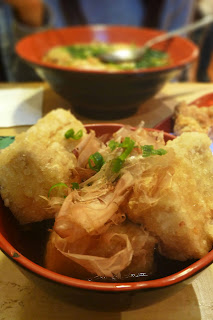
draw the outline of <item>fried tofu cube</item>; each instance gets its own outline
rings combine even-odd
[[[83,124],[74,117],[70,112],[63,109],[56,109],[41,119],[33,126],[25,132],[18,135],[13,143],[8,147],[0,152],[0,192],[5,205],[9,208],[20,223],[24,224],[39,221],[54,217],[54,212],[47,208],[47,203],[41,196],[47,197],[49,189],[55,184],[60,182],[69,183],[70,170],[74,168],[76,164],[76,158],[72,151],[79,141],[64,138],[65,132],[71,128],[76,132],[81,129],[86,134]]]
[[[205,133],[193,133],[183,133],[180,137],[168,142],[166,146],[167,154],[160,157],[156,155],[144,160],[150,165],[147,165],[147,169],[136,182],[129,200],[127,208],[127,214],[130,220],[137,223],[141,223],[147,230],[157,237],[159,241],[158,245],[160,253],[168,258],[177,260],[198,259],[205,255],[212,248],[213,240],[213,227],[211,223],[213,208],[213,198],[212,194],[213,186],[213,157],[209,147],[212,142]]]

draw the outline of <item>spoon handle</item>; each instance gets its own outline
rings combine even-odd
[[[162,41],[166,40],[176,35],[180,35],[195,30],[213,22],[213,15],[208,15],[196,22],[192,23],[180,28],[174,30],[158,36],[150,40],[149,40],[145,43],[145,47],[150,47],[155,44]]]

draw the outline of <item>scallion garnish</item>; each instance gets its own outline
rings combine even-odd
[[[70,188],[66,185],[68,184],[62,183],[58,183],[54,185],[49,189],[48,196],[49,197],[50,197],[50,193],[51,193],[53,189],[58,188],[63,188],[61,187]],[[80,187],[78,183],[76,182],[72,182],[71,185],[71,189],[80,189]],[[65,195],[64,197],[66,197]]]
[[[80,187],[78,183],[76,182],[72,182],[71,184],[71,188],[74,190],[75,189],[79,189]]]
[[[118,173],[121,169],[124,162],[124,160],[122,160],[118,157],[112,160],[112,171],[116,173]]]
[[[130,137],[125,137],[124,141],[120,144],[117,146],[124,148],[124,150],[119,157],[115,158],[112,162],[112,171],[117,172],[115,173],[119,172],[123,164],[125,159],[126,159],[133,149],[135,145],[135,141],[129,138]]]
[[[118,157],[122,160],[125,160],[129,154],[130,154],[133,149],[135,145],[135,141],[129,138],[130,137],[125,137],[125,138],[122,144],[121,143],[121,147],[125,149],[121,155]]]
[[[73,129],[69,129],[67,132],[66,130],[65,137],[67,139],[71,138],[75,140],[79,140],[83,135],[83,130],[79,130],[76,134],[75,131]]]
[[[154,149],[153,145],[143,145],[145,146],[141,146],[142,151],[143,151],[142,155],[144,156],[142,157],[148,157],[152,155],[163,155],[167,153],[167,151],[166,150],[161,148],[157,149]]]
[[[97,172],[100,171],[100,170],[104,163],[104,160],[102,156],[99,152],[97,152],[93,154],[89,157],[88,161],[90,169],[97,171]]]
[[[48,193],[48,197],[50,197],[50,195],[51,191],[55,188],[65,187],[68,188],[68,186],[64,183],[58,183],[54,185],[49,189]]]
[[[112,151],[116,149],[118,147],[122,145],[114,140],[110,140],[108,145],[111,150]]]

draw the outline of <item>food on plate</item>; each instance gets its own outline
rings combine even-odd
[[[180,260],[185,260],[195,258],[201,258],[211,249],[213,240],[213,226],[211,223],[213,216],[212,212],[213,206],[212,196],[213,180],[213,157],[209,146],[211,142],[207,135],[202,133],[183,133],[180,137],[168,142],[165,148],[167,154],[162,157],[150,159],[149,165],[135,184],[132,192],[129,198],[127,214],[128,218],[136,223],[141,223],[148,230],[158,238],[158,248],[163,255],[171,259]]]
[[[51,186],[59,181],[63,181],[69,184],[69,171],[76,165],[77,161],[72,151],[79,142],[78,140],[64,138],[64,133],[71,127],[77,131],[81,130],[85,136],[86,132],[81,122],[76,119],[70,112],[62,109],[58,109],[50,113],[43,118],[35,125],[25,132],[17,135],[15,141],[7,148],[1,151],[0,156],[0,174],[1,196],[5,204],[12,212],[21,224],[38,221],[53,217],[55,214],[46,208],[46,203],[41,196],[46,196]]]
[[[212,141],[204,132],[184,133],[179,137],[166,143],[162,131],[147,130],[140,126],[135,129],[128,126],[123,126],[109,137],[105,135],[97,137],[93,129],[87,132],[84,127],[70,112],[59,109],[51,112],[25,133],[18,136],[15,142],[0,153],[0,172],[1,194],[5,203],[22,224],[52,218],[52,226],[46,231],[49,235],[44,254],[44,266],[53,271],[76,278],[111,281],[109,279],[132,281],[142,274],[148,274],[154,277],[159,267],[155,254],[174,260],[184,261],[201,258],[212,248],[213,240],[213,202],[211,192],[213,185],[213,157],[209,147]]]
[[[113,229],[122,230],[124,224],[133,223],[140,227],[140,238],[146,231],[148,243],[154,243],[153,247],[149,247],[149,255],[146,246],[138,250],[144,252],[138,261],[146,262],[140,270],[147,270],[147,262],[151,273],[155,269],[154,258],[154,250],[155,246],[161,254],[168,258],[183,261],[202,257],[211,249],[213,241],[212,212],[213,203],[210,190],[213,186],[213,159],[209,146],[211,142],[206,134],[196,133],[187,133],[165,145],[162,132],[150,132],[140,128],[134,131],[127,127],[123,127],[113,135],[113,139],[99,149],[99,154],[105,159],[96,173],[86,180],[78,180],[80,187],[70,192],[64,201],[56,217],[53,229],[55,235],[50,240],[49,248],[57,248],[59,252],[91,273],[100,276],[124,275],[131,268],[128,259],[130,253],[127,242],[120,252],[107,251],[108,256],[103,248],[112,246],[105,244],[102,248],[98,241],[103,244]],[[76,266],[72,267],[70,262],[69,270],[63,271],[63,263],[54,265],[53,251],[47,250],[46,263],[52,270],[71,275],[75,274]],[[96,236],[96,248],[90,249]],[[118,162],[126,152],[125,161]],[[113,260],[113,272],[108,266]],[[132,261],[137,254],[133,248]],[[49,200],[50,205],[56,202],[54,198]],[[120,144],[125,144],[124,150]],[[153,264],[148,263],[153,260]],[[133,264],[137,269],[137,264]]]
[[[98,57],[98,55],[107,52],[112,51],[116,49],[124,49],[130,47],[136,47],[132,44],[130,45],[122,43],[109,44],[101,42],[94,42],[89,44],[78,44],[63,46],[57,46],[52,48],[44,55],[43,60],[45,62],[52,63],[56,65],[61,66],[75,68],[79,68],[87,70],[103,70],[113,72],[120,70],[130,70],[147,68],[163,66],[169,64],[169,57],[167,53],[159,50],[153,49],[147,49],[143,57],[139,61],[135,62],[127,62],[118,64],[114,63],[105,63],[101,61]]]
[[[126,218],[125,207],[128,196],[134,184],[134,177],[142,171],[138,172],[140,163],[136,160],[142,158],[142,151],[140,143],[152,143],[154,150],[147,150],[147,154],[155,151],[161,155],[165,151],[160,147],[164,146],[163,133],[149,132],[141,128],[133,132],[129,127],[124,127],[113,135],[113,139],[102,145],[96,153],[88,158],[88,164],[80,169],[75,168],[72,177],[78,171],[75,181],[78,181],[79,187],[73,190],[68,190],[65,200],[62,195],[61,199],[50,196],[48,200],[50,207],[63,202],[55,218],[55,222],[53,228],[54,232],[54,236],[50,237],[49,243],[46,254],[46,266],[56,272],[59,268],[61,273],[65,273],[71,275],[76,274],[76,269],[75,264],[69,262],[69,269],[67,272],[67,265],[63,271],[63,263],[59,263],[60,259],[59,253],[57,261],[54,258],[54,247],[64,256],[74,262],[79,264],[87,270],[90,275],[97,275],[101,277],[126,276],[140,271],[152,273],[154,269],[154,252],[156,244],[156,239],[139,225],[133,224]],[[84,180],[85,171],[90,170],[93,168],[93,173],[90,178]]]
[[[174,132],[176,135],[180,135],[184,132],[203,132],[207,134],[211,137],[213,138],[212,132],[213,120],[213,106],[204,107],[199,107],[195,105],[188,105],[184,102],[180,103],[180,105],[179,103],[175,109],[174,118]]]

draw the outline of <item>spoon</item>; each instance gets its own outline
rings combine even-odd
[[[198,21],[194,23],[188,24],[188,25],[157,36],[149,40],[140,48],[135,48],[129,47],[120,49],[116,49],[112,51],[103,53],[98,56],[98,58],[102,61],[106,63],[120,63],[134,61],[141,59],[147,49],[153,46],[153,45],[171,38],[176,35],[178,35],[186,33],[195,30],[212,22],[213,20],[213,15],[208,15]]]

